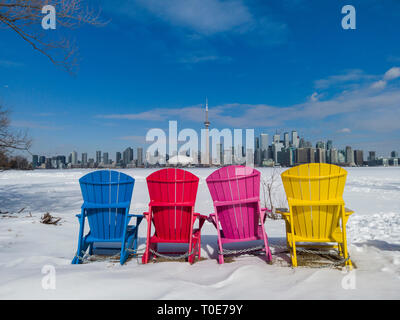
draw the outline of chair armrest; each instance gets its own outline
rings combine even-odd
[[[147,221],[149,218],[150,213],[148,212],[143,212],[143,216]]]
[[[80,219],[82,216],[82,214],[76,214],[75,216]]]
[[[354,211],[350,209],[345,207],[345,215],[348,216],[349,216],[354,213]]]
[[[128,214],[129,217],[143,218],[145,216],[138,214]]]
[[[136,227],[138,227],[142,220],[143,220],[144,216],[139,214],[128,214],[129,219],[133,217],[136,217]]]
[[[282,215],[283,216],[290,216],[290,211],[288,209],[284,208],[276,208],[275,212]]]
[[[193,213],[194,217],[193,224],[198,217],[199,219],[199,229],[201,230],[202,227],[204,223],[207,219],[208,217],[204,215],[202,215],[199,213]]]
[[[208,219],[208,216],[202,215],[200,213],[196,213],[195,211],[194,216],[201,218],[199,219]]]

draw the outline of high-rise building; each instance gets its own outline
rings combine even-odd
[[[349,165],[354,165],[354,154],[352,148],[350,146],[346,146],[346,151],[345,155],[346,163]]]
[[[127,147],[123,153],[123,164],[127,165],[128,164],[132,162],[133,158],[133,149],[129,147],[128,148]]]
[[[279,152],[278,153],[278,162],[281,166],[288,167],[293,166],[295,163],[295,157],[296,149],[292,147],[290,148],[286,148]]]
[[[326,152],[324,148],[316,148],[315,153],[315,162],[318,163],[326,163]]]
[[[82,165],[87,165],[88,161],[87,163],[88,160],[87,153],[82,153],[81,158],[82,156]]]
[[[137,149],[137,166],[142,166],[144,165],[143,156],[143,148],[139,147]]]
[[[101,151],[96,151],[96,163],[99,164],[100,164],[102,159],[101,155]]]
[[[297,131],[295,131],[295,130],[291,132],[292,144],[293,147],[298,148],[299,146],[299,137]]]
[[[376,159],[376,152],[374,151],[369,151],[368,161],[375,161]]]
[[[108,165],[109,163],[109,156],[108,152],[104,152],[103,155],[103,163],[104,165]]]
[[[328,149],[330,150],[328,151],[330,155],[329,156],[329,163],[333,164],[337,164],[339,163],[338,160],[338,153],[337,149],[333,148],[330,148],[332,149]]]
[[[362,166],[364,161],[363,158],[363,151],[361,150],[354,150],[354,161],[355,165],[360,166]]]
[[[398,152],[396,151],[392,151],[391,154],[391,158],[398,158],[399,156]]]
[[[39,159],[39,165],[41,165],[45,163],[46,159],[46,157],[44,156],[40,156]]]
[[[35,168],[39,166],[39,159],[38,155],[32,155],[32,164],[33,168]]]
[[[269,139],[269,135],[267,134],[262,133],[260,136],[260,143],[261,155],[261,159],[264,160],[268,159],[268,151]]]
[[[284,147],[283,143],[279,142],[274,142],[272,145],[272,147],[273,159],[276,164],[279,163],[278,160],[278,152],[280,152],[283,148]]]
[[[280,135],[279,134],[275,134],[274,136],[273,134],[273,143],[279,143],[280,141]]]
[[[347,163],[346,162],[346,152],[343,150],[338,150],[338,162],[336,163],[341,164]]]
[[[289,138],[289,134],[290,133],[286,132],[284,134],[284,148],[289,148],[290,144]]]
[[[71,161],[72,165],[77,165],[78,163],[78,155],[76,151],[73,151],[71,154]]]
[[[121,161],[122,157],[121,152],[116,152],[116,163],[117,165],[121,164]]]
[[[313,148],[298,148],[297,151],[297,156],[296,156],[298,165],[299,164],[310,163],[314,163],[315,161],[315,152]]]
[[[326,148],[327,150],[331,150],[333,146],[333,144],[332,140],[328,140],[326,144]]]
[[[317,148],[324,149],[325,149],[325,143],[321,141],[318,141],[316,144],[316,148],[319,149]]]
[[[210,148],[209,144],[210,142],[209,133],[209,129],[210,123],[208,117],[208,98],[206,98],[206,115],[204,124],[205,126],[205,149],[204,158],[202,161],[203,164],[208,165],[210,162]]]

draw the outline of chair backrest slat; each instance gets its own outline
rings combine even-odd
[[[112,204],[116,204],[124,202],[130,203],[135,180],[131,177],[125,174],[116,171],[108,170],[98,170],[90,173],[82,177],[79,181],[84,201],[89,203],[102,205],[109,204],[111,208],[96,208],[86,209],[86,212],[92,236],[104,240],[121,238],[123,233],[125,217],[125,208],[112,208]]]
[[[296,206],[292,207],[292,211],[294,222],[294,229],[295,235],[306,238],[313,239],[329,239],[338,225],[340,217],[340,205],[326,205],[326,201],[343,201],[343,195],[347,172],[341,167],[329,164],[321,163],[310,163],[291,168],[282,173],[282,180],[290,207],[294,202],[309,201],[315,202],[315,204],[304,206]],[[318,204],[323,200],[325,204]]]
[[[260,210],[259,205],[260,181],[260,172],[252,168],[238,165],[234,165],[221,168],[212,173],[206,180],[210,193],[215,205],[219,222],[224,233],[224,238],[235,239],[243,239],[253,237],[257,235]],[[243,202],[237,200],[244,200],[246,199],[252,199],[252,201]]]
[[[155,227],[157,237],[167,240],[176,241],[189,241],[194,208],[194,204],[196,199],[199,178],[188,171],[176,168],[169,168],[156,171],[146,178],[150,197],[150,207],[153,203],[157,205],[152,207],[152,220]],[[187,203],[191,205],[181,205]]]

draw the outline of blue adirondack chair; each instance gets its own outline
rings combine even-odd
[[[121,265],[125,262],[131,252],[136,252],[137,248],[137,237],[139,225],[143,218],[143,215],[137,215],[129,214],[130,205],[135,179],[123,173],[109,170],[98,170],[90,173],[82,177],[79,181],[84,202],[81,208],[81,214],[77,215],[80,225],[77,254],[72,261],[72,264],[78,264],[82,262],[84,255],[89,247],[89,254],[93,254],[94,250],[103,248],[99,245],[106,243],[121,243],[121,248],[120,261]],[[84,237],[85,218],[87,218],[90,230]],[[131,217],[136,217],[136,226],[128,225]]]

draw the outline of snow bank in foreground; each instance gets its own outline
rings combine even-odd
[[[300,267],[296,269],[290,268],[290,260],[286,254],[273,255],[273,265],[268,265],[260,257],[246,256],[235,258],[235,262],[218,265],[216,259],[216,231],[211,224],[206,223],[203,229],[202,254],[206,259],[191,266],[181,262],[164,262],[142,265],[135,259],[131,259],[123,266],[109,258],[81,265],[71,265],[70,262],[75,253],[78,233],[78,222],[75,216],[82,202],[78,181],[89,170],[41,171],[26,172],[12,171],[0,173],[0,210],[14,212],[10,217],[0,218],[0,298],[45,299],[80,298],[91,299],[295,299],[314,298],[321,299],[400,298],[400,168],[350,168],[344,195],[346,206],[356,211],[348,223],[349,250],[357,269],[348,275],[337,270]],[[135,177],[136,181],[130,213],[139,213],[146,209],[148,198],[145,177],[153,171],[148,169],[131,169],[122,171]],[[213,169],[190,169],[201,178],[195,210],[206,215],[212,211],[212,202],[204,180]],[[282,221],[267,220],[266,227],[272,250],[285,243],[285,229]],[[42,268],[46,265],[54,266],[56,273],[56,290],[44,290],[42,286]],[[39,224],[40,218],[46,211],[63,219],[60,226]],[[139,249],[144,250],[147,223],[143,221],[139,234]],[[285,197],[282,186],[277,185],[276,197],[279,201]],[[263,177],[269,177],[271,169],[262,169]],[[25,207],[19,215],[14,213]]]

